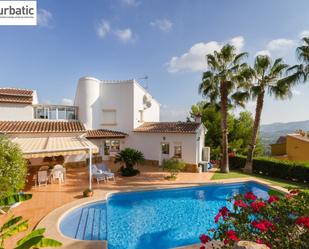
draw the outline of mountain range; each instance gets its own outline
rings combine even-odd
[[[305,131],[309,131],[309,120],[304,120],[306,121],[300,121],[284,123],[275,123],[263,125],[261,125],[260,129],[260,133],[262,141],[266,149],[266,151],[269,151],[270,146],[268,145],[275,143],[280,136],[284,136],[290,133],[294,133],[295,131],[300,129]]]

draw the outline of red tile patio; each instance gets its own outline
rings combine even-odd
[[[67,168],[67,178],[65,183],[61,185],[56,183],[34,188],[28,184],[26,191],[32,193],[33,195],[32,199],[23,203],[19,206],[13,209],[12,213],[15,215],[20,215],[29,220],[29,229],[33,229],[43,217],[53,210],[65,204],[80,198],[82,198],[82,191],[88,187],[88,173],[86,167]],[[168,173],[162,171],[160,168],[152,166],[143,166],[145,165],[137,167],[142,171],[140,175],[132,177],[121,177],[117,175],[115,182],[109,181],[108,183],[100,182],[100,184],[93,182],[94,195],[102,190],[106,191],[111,190],[119,190],[136,189],[148,187],[158,187],[171,186],[171,184],[180,185],[187,185],[197,183],[206,182],[210,180],[214,171],[206,173],[180,173],[176,181],[170,181],[163,179]],[[4,248],[13,248],[17,240],[25,234],[20,234],[12,239],[8,240]],[[116,172],[119,166],[108,161],[108,166],[113,170],[111,171]],[[0,217],[0,224],[1,224],[12,214],[8,214]]]

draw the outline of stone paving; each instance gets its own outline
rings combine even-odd
[[[25,191],[33,194],[32,199],[23,203],[12,210],[15,215],[20,215],[29,220],[29,229],[33,229],[46,215],[55,209],[75,200],[82,198],[82,191],[88,187],[88,173],[86,167],[67,168],[67,178],[65,183],[60,185],[58,183],[48,184],[47,186],[35,187],[35,188],[29,183]],[[126,177],[116,176],[116,181],[102,182],[99,184],[93,181],[94,197],[99,196],[102,191],[113,191],[130,190],[146,188],[157,188],[176,186],[186,186],[209,182],[215,170],[205,173],[188,173],[186,172],[180,173],[175,181],[169,181],[163,178],[169,174],[162,171],[159,167],[142,165],[137,168],[141,171],[140,175],[132,177]],[[17,240],[26,234],[21,234],[7,241],[5,248],[13,248]],[[108,166],[112,169],[113,172],[117,172],[119,165],[116,165],[111,162],[108,162]],[[8,217],[12,214],[8,214],[0,217],[0,226]]]

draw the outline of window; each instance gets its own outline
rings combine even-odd
[[[144,116],[143,118],[144,114],[144,111],[143,110],[139,110],[139,122],[144,122]]]
[[[58,109],[58,119],[66,119],[66,109],[63,107],[59,108]]]
[[[34,118],[37,119],[44,119],[55,120],[59,119],[66,120],[76,120],[77,118],[77,107],[71,106],[67,106],[47,105],[41,105],[43,106],[38,106],[34,107]]]
[[[49,110],[49,119],[56,120],[57,118],[57,108],[53,107],[50,107]]]
[[[162,154],[167,155],[169,155],[169,144],[167,143],[163,143],[162,142],[161,147]]]
[[[174,157],[177,158],[182,158],[182,145],[181,144],[177,144],[175,145],[174,146]]]
[[[69,120],[73,120],[77,119],[77,114],[76,116],[77,111],[76,113],[76,108],[74,107],[67,107],[66,110],[66,119]]]
[[[48,119],[48,108],[40,107],[35,107],[34,110],[34,118],[37,119]]]
[[[116,123],[116,110],[103,110],[103,118],[102,118],[103,120],[102,125],[115,125]]]
[[[104,153],[105,155],[109,155],[111,151],[112,152],[119,152],[120,150],[120,140],[105,140],[104,147]]]

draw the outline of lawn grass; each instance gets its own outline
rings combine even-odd
[[[284,180],[256,174],[249,174],[242,172],[238,170],[231,170],[228,174],[217,171],[214,174],[211,180],[229,179],[236,178],[254,177],[258,179],[264,180],[271,183],[272,184],[289,189],[292,188],[297,188],[309,191],[309,184],[300,183]]]

